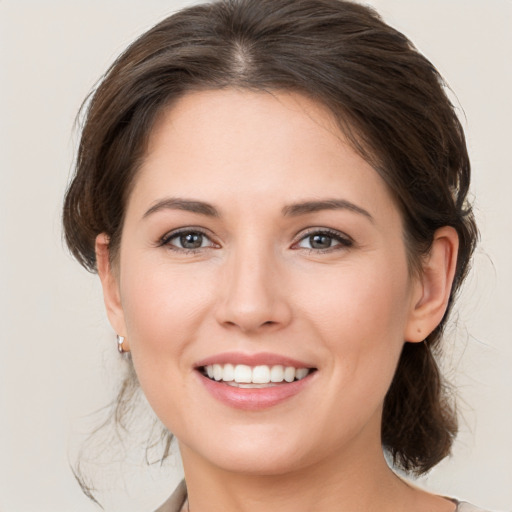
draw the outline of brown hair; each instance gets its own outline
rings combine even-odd
[[[402,213],[411,269],[419,272],[421,257],[429,251],[436,228],[452,225],[458,233],[460,246],[449,308],[466,274],[478,235],[470,205],[466,201],[470,178],[470,167],[463,130],[445,92],[443,80],[430,62],[418,52],[404,35],[385,24],[371,8],[344,0],[225,0],[188,8],[169,17],[138,38],[114,63],[89,101],[76,164],[76,172],[66,195],[63,220],[67,245],[81,264],[91,271],[95,270],[94,238],[103,231],[110,237],[111,256],[115,259],[123,224],[124,208],[156,116],[166,106],[191,90],[235,87],[256,90],[295,90],[327,106],[354,147],[386,181]],[[422,344],[405,343],[394,379],[385,401],[382,428],[382,441],[397,466],[418,474],[430,469],[448,454],[457,429],[456,416],[435,362],[446,317]]]

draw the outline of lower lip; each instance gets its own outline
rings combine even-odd
[[[311,381],[316,372],[312,372],[303,379],[289,383],[280,384],[266,388],[240,388],[232,386],[221,381],[215,381],[208,378],[198,371],[198,375],[202,383],[209,392],[218,400],[231,407],[243,410],[260,410],[269,408],[277,405],[291,398],[301,392]]]

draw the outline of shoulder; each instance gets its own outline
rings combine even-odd
[[[457,507],[456,512],[491,512],[491,511],[487,509],[483,509],[466,502],[457,502],[458,506]]]
[[[176,489],[170,497],[159,508],[154,511],[157,512],[180,512],[186,500],[187,496],[187,491],[184,479],[182,480]]]

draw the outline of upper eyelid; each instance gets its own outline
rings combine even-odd
[[[324,234],[341,239],[347,242],[354,243],[353,238],[343,232],[333,228],[317,226],[314,226],[303,229],[293,237],[292,245],[294,245],[307,237],[317,233]],[[216,236],[207,229],[197,226],[185,226],[187,227],[178,228],[169,231],[158,240],[158,245],[163,245],[167,243],[172,239],[184,233],[199,233],[208,238],[212,244],[216,244],[219,245],[219,241],[215,241]]]
[[[185,233],[200,233],[206,236],[211,237],[212,235],[209,231],[204,228],[197,226],[185,226],[187,227],[178,228],[170,230],[163,235],[160,239],[166,239]]]
[[[167,244],[171,240],[185,233],[198,233],[206,237],[213,244],[219,244],[213,240],[213,236],[206,229],[194,226],[186,226],[188,227],[179,228],[169,231],[159,238],[158,245],[163,245]]]
[[[316,233],[325,234],[335,237],[354,243],[354,241],[352,237],[345,233],[336,229],[324,227],[312,227],[300,231],[294,238],[294,244],[306,237]]]

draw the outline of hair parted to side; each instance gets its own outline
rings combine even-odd
[[[412,272],[420,272],[422,256],[429,252],[436,228],[451,226],[457,231],[460,244],[455,278],[448,310],[467,272],[478,234],[467,196],[470,179],[470,166],[463,131],[437,71],[404,35],[385,24],[371,8],[345,0],[222,0],[188,8],[172,15],[141,36],[112,65],[88,103],[73,179],[66,195],[63,218],[66,241],[72,253],[85,268],[95,272],[95,237],[103,232],[109,236],[111,259],[115,263],[121,237],[125,206],[157,114],[189,91],[233,87],[262,91],[289,90],[299,92],[328,107],[353,146],[379,173],[390,189],[403,216],[406,243]],[[415,474],[425,473],[448,454],[458,427],[453,405],[435,360],[448,311],[443,321],[423,343],[405,344],[391,388],[385,399],[381,439],[397,466]]]

